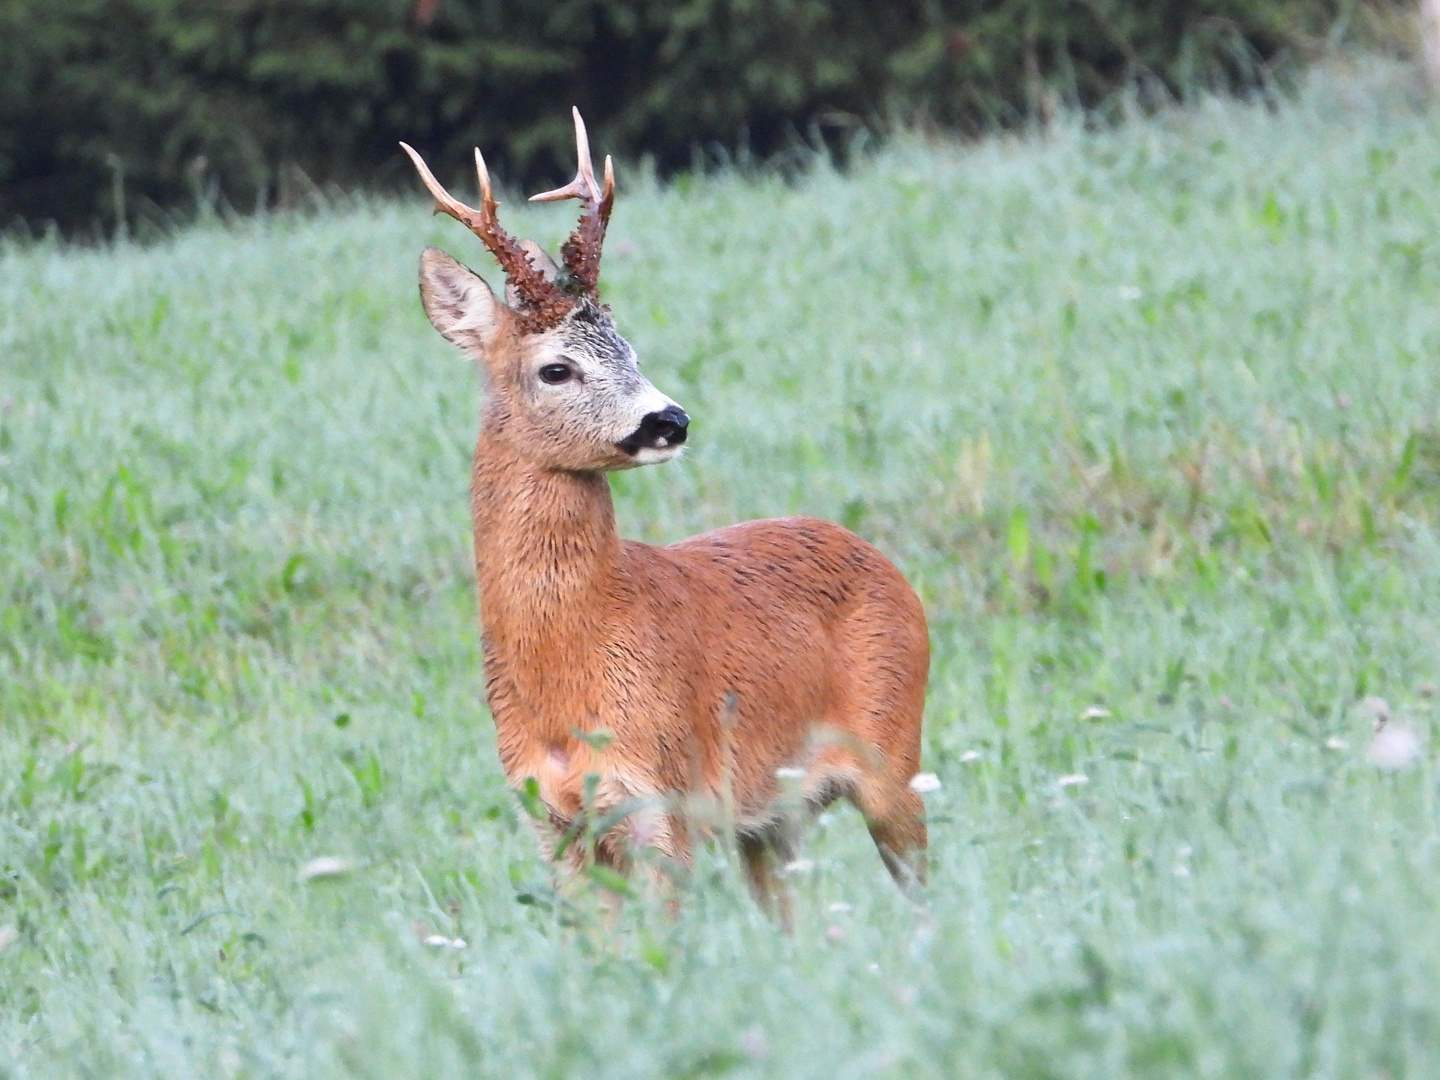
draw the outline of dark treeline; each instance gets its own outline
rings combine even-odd
[[[0,228],[16,221],[109,232],[122,216],[136,222],[216,202],[240,211],[294,202],[314,185],[393,186],[405,171],[395,143],[403,138],[427,153],[443,180],[457,177],[478,144],[504,179],[528,184],[554,181],[572,168],[568,105],[579,104],[600,150],[628,156],[652,155],[663,171],[686,166],[698,148],[740,149],[764,157],[816,132],[840,142],[847,131],[897,120],[971,131],[1022,122],[1065,103],[1093,106],[1132,85],[1164,98],[1199,87],[1233,90],[1255,86],[1342,35],[1371,34],[1400,8],[1397,0],[723,0],[8,0],[0,6]]]

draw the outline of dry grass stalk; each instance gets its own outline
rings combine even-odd
[[[1440,0],[1420,0],[1420,21],[1423,58],[1432,86],[1440,92]]]

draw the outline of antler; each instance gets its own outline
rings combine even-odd
[[[587,296],[597,297],[601,251],[614,196],[614,178],[611,158],[607,155],[605,160],[603,192],[596,180],[590,154],[587,132],[578,108],[572,108],[576,137],[578,169],[575,179],[564,187],[532,196],[530,201],[557,201],[575,197],[583,204],[580,221],[561,249],[562,258],[573,280]]]
[[[574,304],[574,300],[547,279],[529,259],[520,242],[503,230],[499,224],[496,211],[499,204],[494,198],[486,165],[478,148],[473,151],[482,199],[480,209],[471,208],[452,197],[435,178],[419,154],[405,142],[401,146],[413,162],[423,182],[435,200],[435,213],[443,212],[461,222],[477,236],[496,259],[522,303],[521,318],[533,330],[557,325]]]

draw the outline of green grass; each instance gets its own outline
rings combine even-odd
[[[846,522],[891,553],[925,597],[936,647],[926,725],[934,870],[928,919],[899,897],[852,812],[828,814],[811,838],[790,940],[753,909],[723,851],[703,852],[679,923],[638,903],[607,933],[590,894],[558,903],[498,768],[481,689],[466,511],[476,379],[424,321],[415,294],[415,257],[432,242],[480,264],[476,243],[414,199],[185,232],[156,247],[96,251],[14,244],[0,254],[0,923],[18,934],[0,956],[0,1077],[1119,1077],[1392,1078],[1440,1076],[1440,826],[1434,685],[1440,677],[1440,115],[1416,108],[1393,70],[1324,73],[1279,107],[1214,103],[1111,131],[958,147],[900,144],[843,178],[821,170],[799,186],[729,175],[622,192],[608,248],[605,292],[653,380],[692,412],[694,451],[680,463],[615,478],[625,533],[665,541],[741,518],[804,511]],[[1368,696],[1381,696],[1423,743],[1418,762],[1392,773],[1370,763]],[[510,199],[511,221],[553,243],[570,219]],[[351,860],[350,874],[300,883],[298,869],[322,854]],[[469,942],[463,951],[422,946],[416,927]]]

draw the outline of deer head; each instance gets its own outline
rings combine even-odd
[[[577,108],[574,112],[579,169],[570,185],[532,197],[532,202],[577,198],[581,204],[580,221],[561,249],[562,268],[532,240],[518,241],[501,228],[486,166],[478,149],[474,152],[481,194],[479,210],[458,202],[438,183],[417,152],[401,143],[441,211],[466,225],[495,257],[507,279],[503,302],[477,274],[437,248],[426,249],[420,261],[420,292],[426,313],[435,329],[479,363],[487,384],[486,428],[490,436],[504,438],[519,455],[546,468],[583,472],[606,471],[662,462],[676,456],[685,440],[688,416],[639,372],[634,348],[617,332],[610,309],[599,302],[598,283],[601,250],[614,195],[613,168],[607,155],[602,189],[594,174],[584,125]]]

